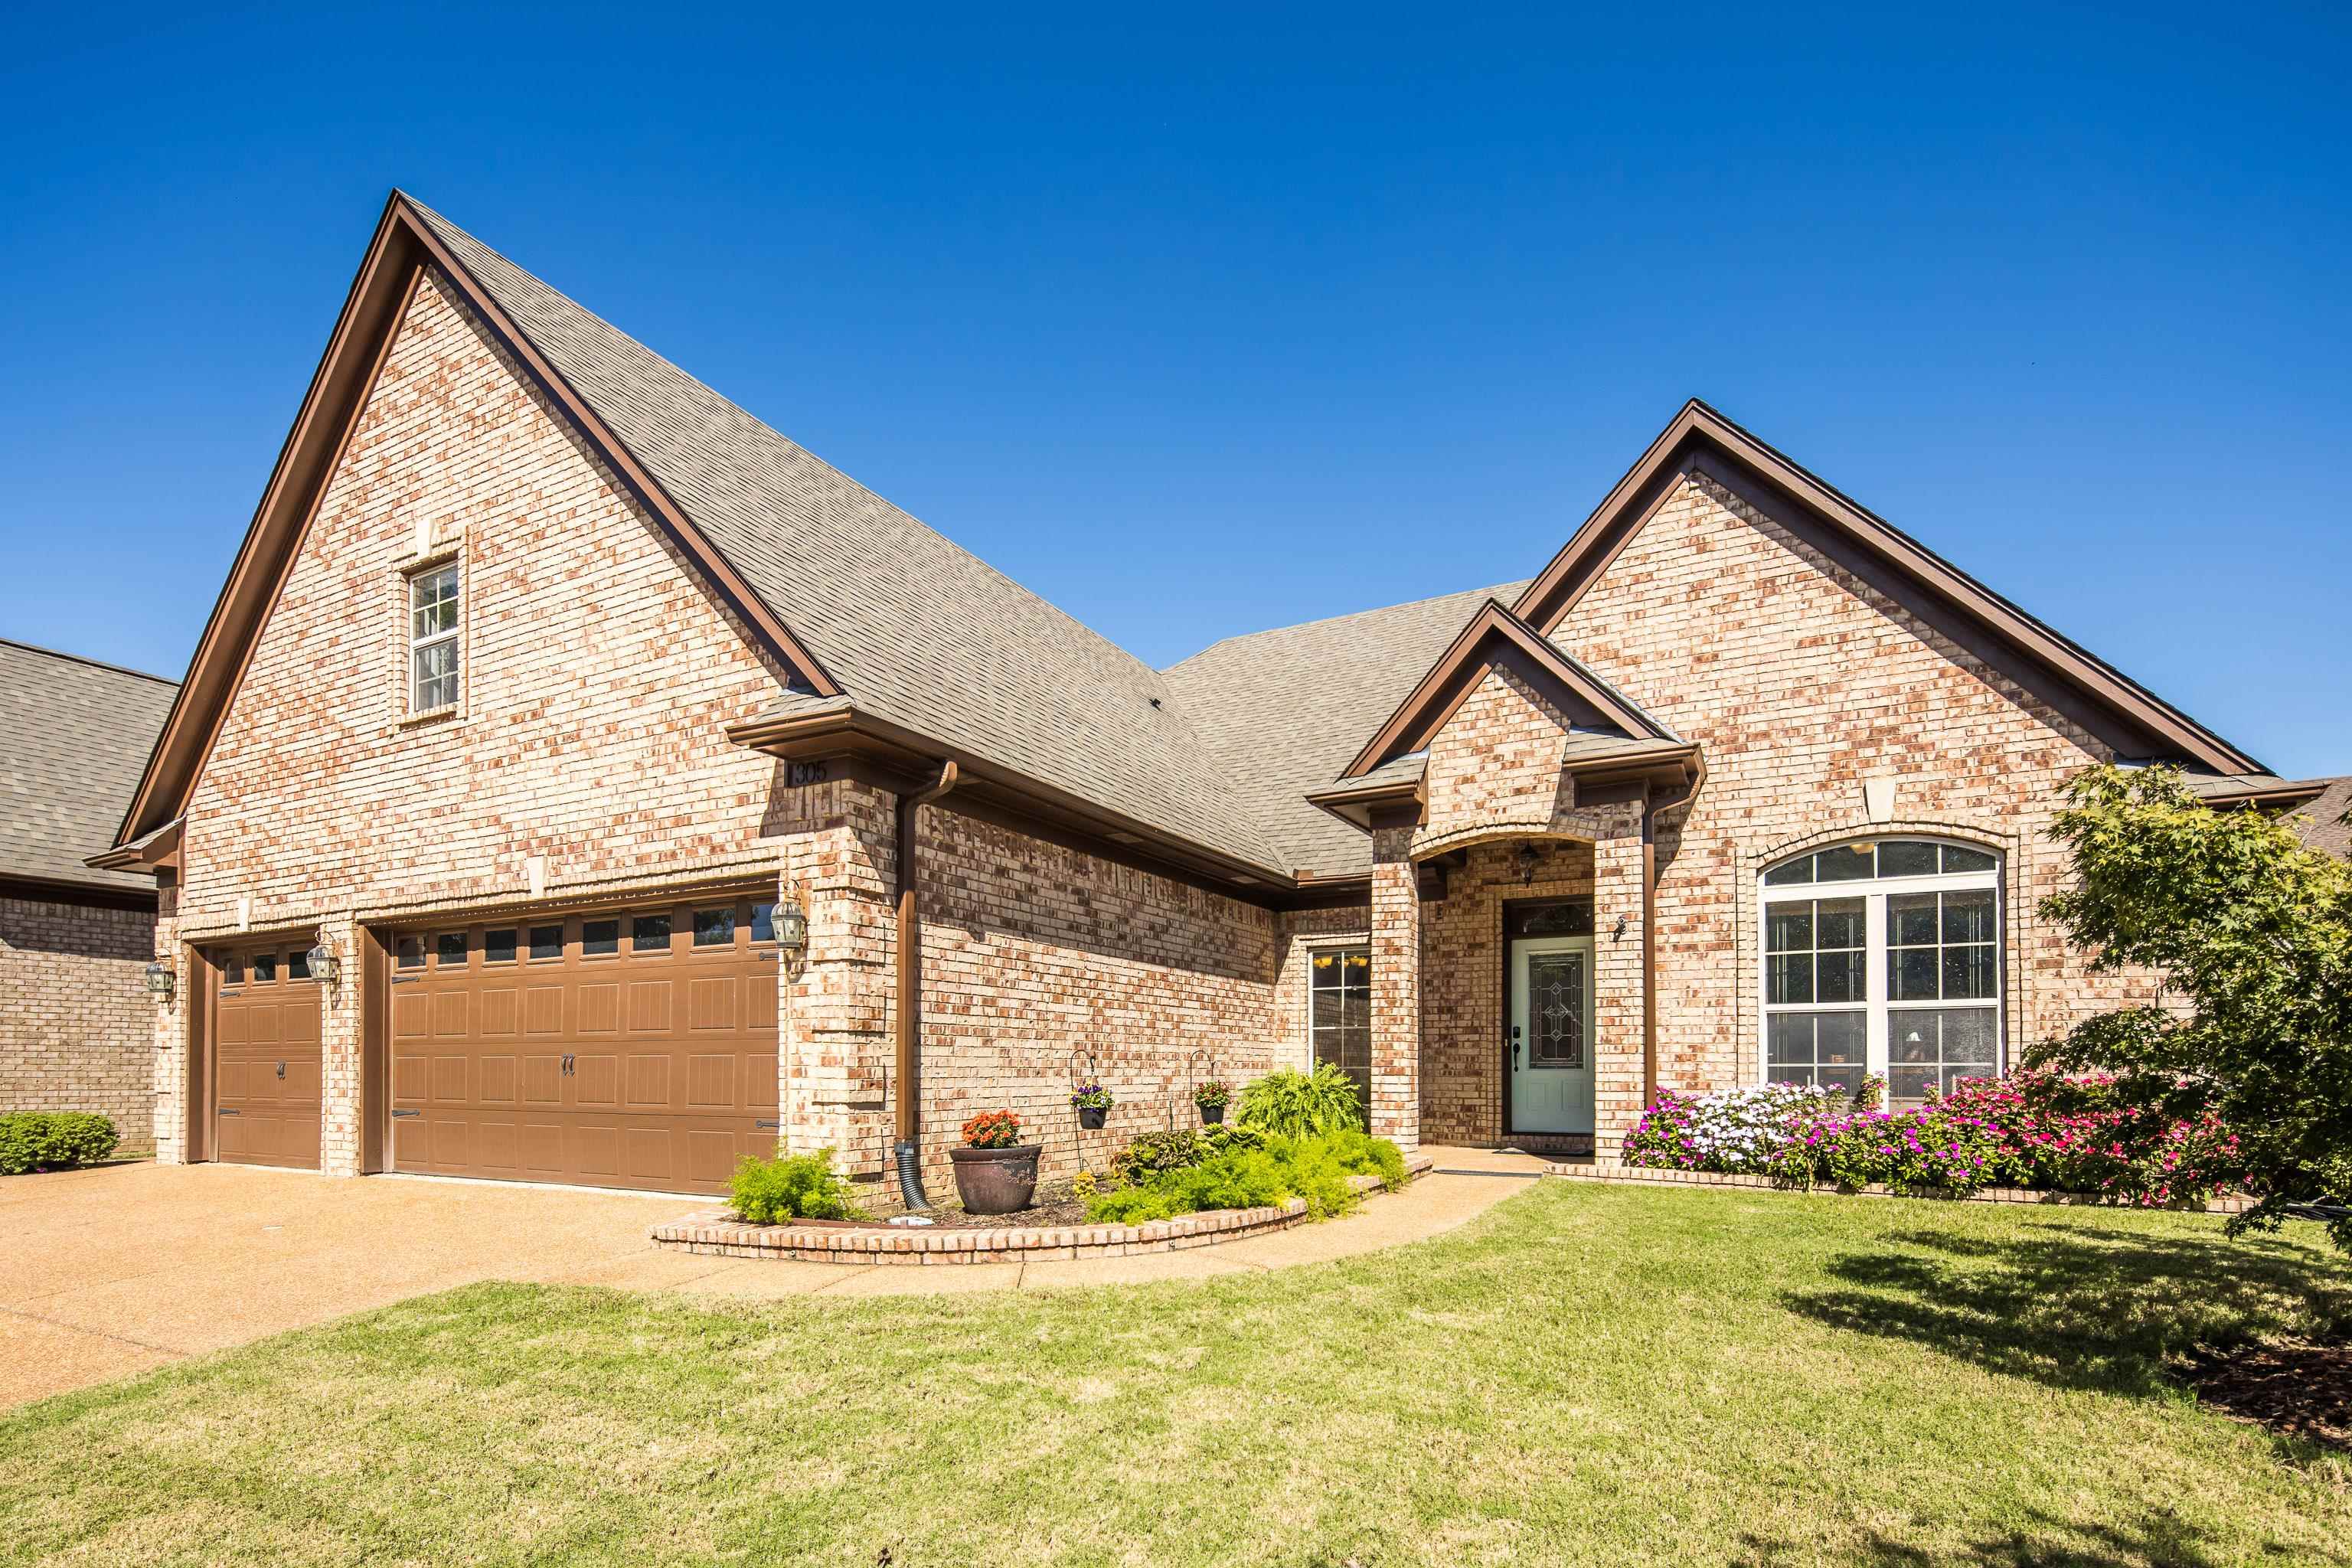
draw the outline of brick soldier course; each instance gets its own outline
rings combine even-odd
[[[856,1180],[885,1193],[905,1097],[934,1194],[962,1119],[1010,1106],[1063,1175],[1151,1127],[1191,1123],[1190,1085],[1331,1059],[1367,1060],[1372,1127],[1405,1144],[1547,1136],[1609,1160],[1654,1086],[1713,1089],[1765,1078],[1760,877],[1811,848],[1916,837],[1995,858],[2003,1050],[2133,988],[2090,976],[2032,911],[2063,872],[2043,833],[2065,778],[2105,760],[2177,762],[2215,799],[2281,809],[2313,797],[2006,604],[1702,405],[1690,405],[1534,579],[1223,642],[1165,671],[1143,666],[406,197],[395,195],[105,866],[161,886],[155,950],[181,976],[177,1000],[151,1009],[155,1140],[165,1161],[210,1157],[223,1109],[209,1012],[238,944],[324,945],[341,973],[320,984],[323,1170],[436,1169],[710,1190],[733,1148],[833,1149]],[[1511,1000],[1509,920],[1534,908],[1572,910],[1590,1025],[1548,1011],[1545,1063],[1588,1075],[1575,1128],[1512,1125]],[[1106,1132],[1080,1133],[1066,1093],[1095,1072],[1118,1100]],[[707,941],[773,987],[773,1004],[693,966]],[[533,929],[560,931],[564,991],[531,948]],[[402,1045],[423,1030],[442,1044],[428,1074]],[[773,940],[802,912],[805,947]],[[742,897],[750,928],[717,921]]]

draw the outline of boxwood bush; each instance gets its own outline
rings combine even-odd
[[[37,1171],[67,1169],[99,1163],[112,1155],[121,1139],[112,1120],[91,1112],[18,1111],[0,1114],[0,1174],[18,1174]]]

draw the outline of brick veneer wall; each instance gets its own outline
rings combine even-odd
[[[782,675],[501,351],[462,301],[431,272],[422,279],[253,652],[188,807],[173,947],[248,930],[318,935],[348,950],[357,922],[520,898],[539,860],[548,899],[778,875],[800,807],[777,784],[781,764],[728,743],[722,730],[774,702]],[[405,568],[447,556],[461,564],[464,692],[456,713],[414,721],[405,714]],[[356,1173],[361,987],[354,975],[324,992],[325,1168]],[[180,1158],[185,1086],[184,1019],[154,1020],[162,1154]]]
[[[1661,1082],[1670,1087],[1720,1089],[1759,1078],[1757,879],[1764,866],[1809,845],[1908,830],[1955,836],[2004,854],[2009,1049],[2065,1028],[2076,1017],[2147,991],[2145,980],[2091,975],[2034,909],[2067,875],[2063,852],[2044,836],[2066,777],[2112,753],[2099,740],[1806,543],[1776,515],[1776,504],[1700,470],[1684,477],[1553,634],[1556,640],[1704,748],[1709,776],[1686,819],[1667,818],[1658,832]],[[1864,779],[1895,779],[1893,816],[1874,822],[1864,807]]]
[[[937,807],[920,809],[918,858],[923,923],[923,1102],[932,1192],[953,1191],[945,1152],[963,1121],[979,1110],[1012,1108],[1045,1148],[1043,1173],[1066,1175],[1081,1159],[1097,1172],[1125,1142],[1144,1131],[1197,1124],[1188,1083],[1213,1071],[1234,1085],[1265,1073],[1276,1061],[1276,918],[1268,910]],[[1091,1050],[1115,1104],[1104,1131],[1081,1133],[1067,1101],[1076,1051]]]
[[[112,1118],[128,1149],[152,1145],[153,1026],[158,1005],[146,991],[143,970],[152,958],[155,917],[147,910],[100,908],[47,900],[0,897],[0,1110],[88,1110]]]

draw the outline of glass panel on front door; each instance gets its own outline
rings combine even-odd
[[[1586,954],[1579,952],[1531,955],[1528,961],[1528,981],[1532,999],[1528,1051],[1530,1068],[1580,1068],[1585,1066],[1584,1006]]]

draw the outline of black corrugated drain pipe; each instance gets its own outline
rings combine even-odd
[[[896,971],[896,1165],[902,1200],[908,1212],[919,1213],[932,1206],[924,1191],[920,1169],[919,1064],[920,930],[917,902],[916,830],[917,809],[949,794],[958,784],[958,766],[951,761],[945,763],[936,784],[924,791],[900,793],[896,806],[898,907]]]

